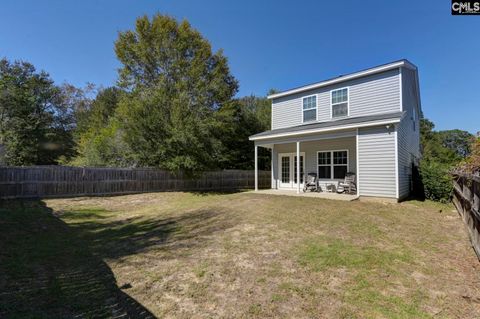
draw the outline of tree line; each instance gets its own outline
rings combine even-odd
[[[230,71],[227,59],[221,50],[213,52],[210,43],[186,21],[179,22],[170,17],[157,14],[151,19],[145,16],[137,19],[135,29],[120,33],[115,43],[115,53],[122,66],[119,70],[117,83],[114,87],[100,88],[90,85],[84,88],[77,88],[68,84],[57,86],[46,72],[37,70],[29,62],[0,60],[0,141],[3,155],[3,162],[8,165],[30,165],[63,164],[87,166],[143,167],[156,167],[172,171],[180,170],[192,173],[210,169],[251,169],[253,164],[253,143],[248,141],[248,136],[270,128],[270,102],[264,97],[251,96],[235,99],[239,84]],[[263,151],[260,155],[260,168],[269,169],[269,154]]]

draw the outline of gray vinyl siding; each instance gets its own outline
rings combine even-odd
[[[348,150],[348,171],[352,172],[356,172],[356,137],[345,137],[340,138],[302,142],[300,145],[300,152],[305,152],[305,173],[313,172],[317,174],[317,152],[320,151]],[[278,177],[278,153],[296,153],[296,143],[289,143],[287,144],[275,144],[273,149],[274,167],[273,171],[272,188],[276,188]],[[324,180],[319,182],[321,185],[328,181],[332,182],[334,180]]]
[[[272,104],[272,129],[286,128],[303,124],[303,109],[302,102],[304,97],[317,94],[317,121],[323,122],[331,120],[330,90],[349,87],[349,116],[353,117],[395,112],[400,111],[400,84],[399,69],[395,69],[380,73],[308,91],[300,93],[273,99]]]
[[[417,89],[417,85],[415,75],[415,71],[404,68],[402,72],[403,109],[406,113],[397,128],[398,134],[398,165],[399,187],[399,197],[404,198],[408,196],[411,188],[412,168],[412,164],[417,162],[420,156],[419,113],[420,115],[419,104],[419,93]],[[415,123],[413,120],[413,110],[417,108],[417,117]]]
[[[396,167],[395,162],[396,155],[395,148],[395,132],[393,127],[388,129],[384,126],[369,128],[363,128],[359,129],[358,142],[359,172],[358,172],[360,195],[364,196],[387,197],[396,198],[396,176],[395,171]]]

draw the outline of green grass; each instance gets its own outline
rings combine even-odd
[[[412,254],[408,249],[398,247],[394,249],[383,249],[378,247],[366,246],[360,246],[352,244],[340,239],[309,239],[303,246],[299,248],[300,254],[300,263],[308,266],[316,271],[320,271],[330,267],[342,267],[354,269],[368,269],[373,270],[378,268],[387,269],[392,269],[395,264],[400,262],[405,263],[411,263],[415,260]]]
[[[110,318],[114,312],[126,313],[135,318],[144,310],[158,317],[201,318],[217,317],[382,318],[479,318],[480,310],[476,301],[479,282],[475,256],[469,246],[462,223],[449,205],[412,201],[400,204],[331,201],[309,198],[259,195],[248,193],[221,194],[197,193],[159,193],[109,197],[63,199],[40,201],[9,201],[0,203],[0,318],[52,318],[81,317]]]

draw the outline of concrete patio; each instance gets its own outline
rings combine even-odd
[[[302,190],[299,194],[295,190],[291,190],[269,189],[263,189],[256,191],[251,191],[252,193],[261,194],[273,195],[288,196],[293,196],[308,197],[328,199],[344,201],[352,201],[358,199],[358,195],[340,194],[332,192],[312,192],[308,191],[304,193]]]

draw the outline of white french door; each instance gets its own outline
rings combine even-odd
[[[297,188],[297,184],[298,180],[296,174],[297,176],[297,162],[296,153],[279,153],[278,158],[278,165],[279,187],[282,188]],[[300,187],[303,187],[304,177],[305,157],[305,153],[301,151],[300,156]]]

